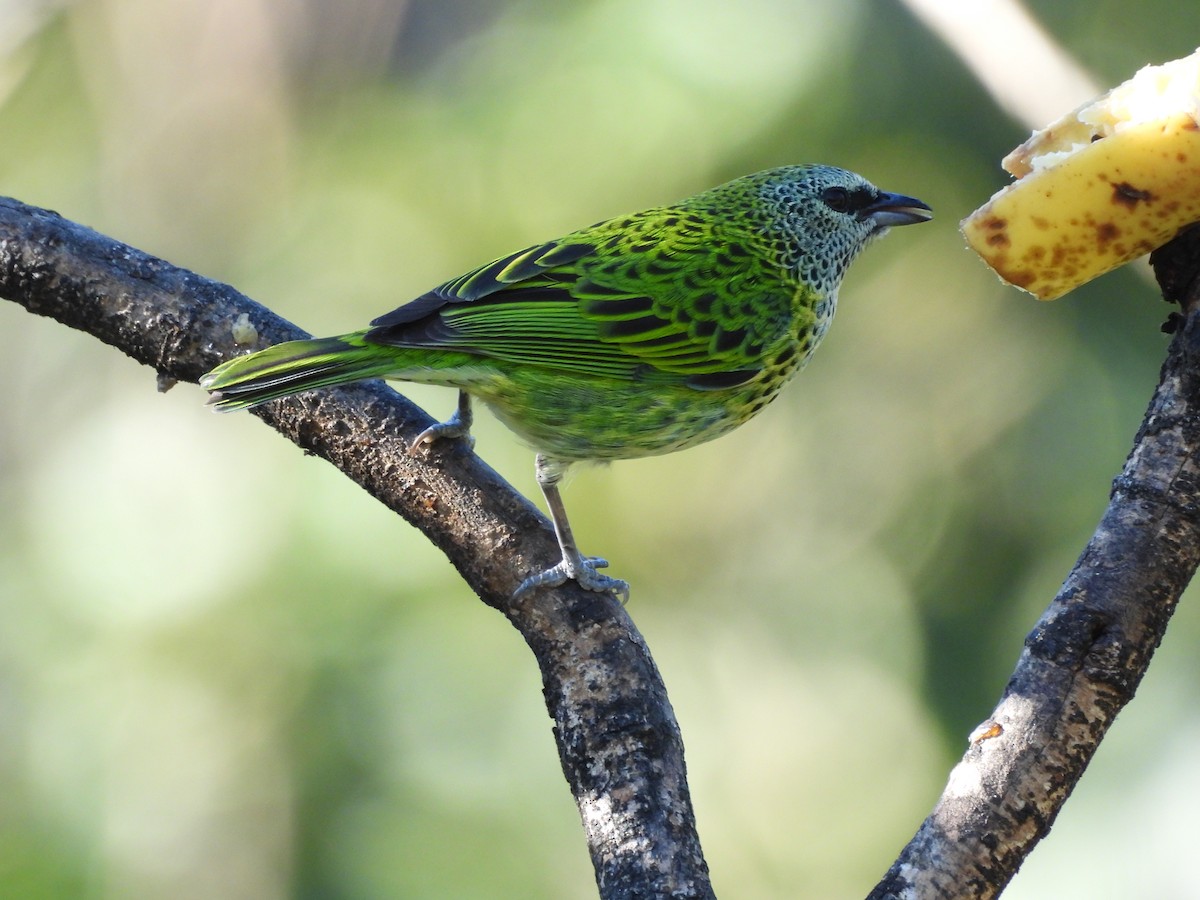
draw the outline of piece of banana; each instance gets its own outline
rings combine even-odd
[[[1189,57],[1140,70],[1131,79],[1034,134],[1001,162],[1016,179],[960,223],[966,241],[1004,280],[1045,300],[1054,299],[1099,275],[1165,244],[1184,226],[1200,220],[1200,48]]]

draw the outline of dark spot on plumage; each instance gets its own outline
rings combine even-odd
[[[533,285],[537,284],[558,285],[573,285],[579,281],[579,274],[573,271],[572,270],[548,270],[544,271],[537,276],[526,280],[523,284]]]
[[[748,319],[754,318],[757,314],[761,298],[755,294],[741,296],[739,302],[732,304],[735,316]]]
[[[730,293],[721,294],[713,310],[713,317],[724,326],[729,326],[727,324],[744,320],[745,314],[743,306],[738,295]],[[737,286],[739,292],[742,286]]]
[[[776,366],[784,366],[796,357],[796,346],[789,344],[779,351],[774,358],[772,363]]]
[[[686,382],[687,386],[699,390],[719,390],[739,386],[751,380],[758,374],[759,370],[754,369],[699,374],[689,377]]]
[[[723,329],[718,331],[713,340],[713,350],[717,353],[727,352],[735,349],[741,346],[746,339],[748,333],[744,327],[737,329],[725,330]]]
[[[604,322],[601,327],[603,334],[608,337],[616,339],[634,337],[662,327],[663,321],[654,315],[648,315],[636,318],[618,319]]]
[[[648,364],[639,364],[632,369],[630,373],[630,378],[635,382],[658,381],[663,375],[662,371]]]
[[[604,297],[627,296],[627,291],[610,285],[598,283],[586,278],[575,281],[574,293],[582,297]]]
[[[677,334],[666,334],[654,338],[638,341],[636,345],[640,348],[655,348],[681,345],[685,339],[683,335]]]
[[[716,320],[706,319],[696,321],[691,328],[691,332],[694,336],[702,338],[708,338],[715,334],[718,328]]]
[[[670,316],[671,320],[677,323],[687,323],[691,321],[693,317],[691,312],[686,305],[678,305],[670,310]],[[660,315],[665,312],[660,309]]]
[[[645,274],[654,277],[662,277],[671,275],[678,271],[677,265],[657,260],[651,260],[645,266]]]
[[[711,315],[713,308],[717,301],[717,297],[715,293],[711,292],[706,292],[698,295],[692,300],[692,307],[698,316],[707,316]]]
[[[648,297],[625,297],[619,299],[606,300],[588,299],[583,301],[582,306],[586,313],[598,316],[609,317],[630,318],[652,312],[654,302]]]
[[[476,301],[471,305],[475,307],[493,303],[501,303],[517,301],[528,302],[540,302],[551,303],[556,302],[567,303],[574,302],[573,292],[570,285],[552,286],[545,284],[527,286],[522,284],[512,287],[508,287],[489,296]]]

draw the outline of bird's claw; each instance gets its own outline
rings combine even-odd
[[[470,397],[465,391],[460,391],[457,406],[453,414],[444,422],[436,423],[426,428],[413,440],[408,451],[411,456],[418,456],[425,452],[436,442],[444,440],[459,440],[464,442],[468,450],[474,449],[475,439],[471,432],[473,418]]]
[[[427,451],[434,443],[444,440],[462,440],[469,449],[473,449],[475,444],[475,437],[471,434],[469,422],[465,424],[453,418],[447,422],[439,423],[430,426],[420,433],[411,443],[409,449],[409,454],[415,456],[419,455]]]
[[[585,590],[601,593],[612,593],[623,605],[628,602],[630,591],[628,582],[602,574],[596,570],[609,566],[608,560],[597,557],[580,557],[575,560],[564,559],[551,568],[527,578],[520,584],[513,595],[513,600],[521,601],[540,588],[561,586],[571,579]]]

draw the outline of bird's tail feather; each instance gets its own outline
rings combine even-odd
[[[244,356],[229,360],[214,369],[200,380],[200,386],[211,392],[208,403],[220,411],[231,411],[249,408],[265,402],[304,391],[383,376],[395,368],[395,359],[383,347],[365,343],[359,333],[337,337],[287,342]]]

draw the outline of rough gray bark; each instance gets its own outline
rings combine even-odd
[[[934,809],[869,899],[997,897],[1053,822],[1118,712],[1132,699],[1180,597],[1200,562],[1200,341],[1200,229],[1190,229],[1151,256],[1165,299],[1180,302],[1185,314],[1172,316],[1168,324],[1175,332],[1159,382],[1122,473],[1114,480],[1110,503],[1093,536],[1059,592],[1027,637],[1019,662],[991,716],[971,735],[969,746]]]
[[[521,633],[537,658],[563,770],[577,801],[602,898],[666,897],[705,898],[713,896],[691,809],[680,732],[658,672],[643,639],[618,602],[570,585],[513,604],[509,598],[523,575],[558,561],[557,545],[547,520],[475,455],[462,448],[439,449],[427,458],[408,454],[409,442],[433,420],[383,383],[372,382],[276,402],[254,411],[259,417],[308,452],[324,458],[419,529],[442,550],[484,602],[502,612]],[[97,337],[158,372],[162,381],[194,381],[220,361],[248,348],[235,346],[233,324],[244,313],[258,333],[253,348],[307,335],[230,287],[188,272],[43,210],[0,197],[0,296]]]

